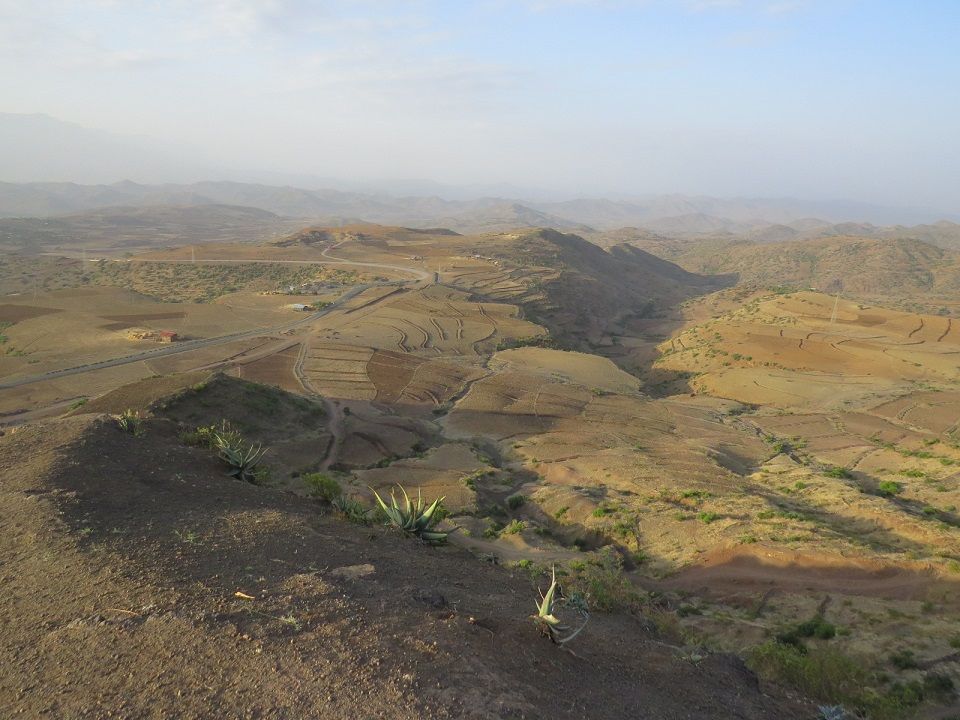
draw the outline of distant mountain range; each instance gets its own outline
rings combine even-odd
[[[118,207],[136,207],[226,205],[252,208],[317,224],[333,225],[363,221],[410,227],[446,227],[461,232],[473,233],[531,227],[545,227],[582,233],[632,226],[668,237],[743,235],[762,242],[788,240],[827,234],[875,236],[885,226],[901,227],[883,218],[921,216],[920,211],[894,211],[870,206],[802,202],[794,200],[732,200],[674,195],[622,200],[590,199],[550,202],[487,197],[470,200],[450,200],[435,196],[399,197],[329,189],[315,190],[294,187],[220,181],[151,185],[126,181],[105,185],[82,185],[71,183],[0,183],[0,217],[54,217]],[[924,237],[935,243],[952,241],[954,223],[942,217],[939,223],[924,224]],[[930,221],[929,213],[924,218],[899,221],[912,223]]]

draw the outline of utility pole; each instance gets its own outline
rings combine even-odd
[[[196,254],[195,250],[196,250],[195,246],[191,246],[191,249],[192,263],[196,264]]]

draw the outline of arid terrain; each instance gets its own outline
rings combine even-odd
[[[463,235],[450,231],[348,223],[338,227],[312,225],[252,242],[150,243],[131,257],[114,245],[92,257],[23,253],[4,257],[0,279],[0,404],[4,545],[4,650],[15,662],[0,678],[0,703],[22,716],[81,717],[347,717],[478,717],[815,718],[817,704],[840,705],[867,718],[952,717],[960,676],[960,341],[955,252],[916,241],[833,237],[716,250],[716,239],[674,241],[653,233],[591,236],[534,228]],[[398,486],[444,502],[448,547],[427,547],[316,498],[318,473],[363,508]],[[591,622],[569,646],[553,647],[528,619],[553,566],[571,595],[581,593],[591,608]],[[266,451],[257,486],[229,478],[201,432],[224,422]],[[80,665],[100,663],[96,680],[79,680]],[[118,420],[133,413],[137,432],[123,432]]]

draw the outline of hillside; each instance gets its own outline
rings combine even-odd
[[[960,291],[960,255],[920,241],[903,239],[879,239],[844,236],[769,244],[753,244],[734,242],[719,246],[692,246],[676,258],[677,262],[691,271],[705,273],[737,273],[740,282],[771,286],[815,287],[829,292],[841,289],[849,294],[867,296],[892,295],[897,297],[916,296],[949,296]]]
[[[270,212],[250,207],[231,205],[191,205],[172,206],[110,207],[51,218],[0,218],[0,248],[9,252],[32,253],[62,250],[71,253],[84,248],[103,249],[138,249],[174,245],[214,242],[252,242],[264,240],[290,230],[295,225]]]
[[[597,616],[575,653],[561,651],[538,634],[528,617],[537,594],[526,574],[475,561],[464,549],[431,549],[377,528],[357,527],[337,518],[316,502],[226,478],[209,451],[181,446],[167,420],[150,420],[140,438],[121,432],[108,417],[91,414],[24,428],[0,438],[0,519],[7,530],[0,539],[0,562],[9,569],[0,603],[3,618],[18,618],[1,634],[0,647],[11,661],[0,675],[0,702],[12,713],[30,717],[52,712],[59,716],[124,714],[130,717],[283,717],[481,718],[498,717],[687,718],[698,712],[718,718],[806,718],[810,709],[769,686],[760,691],[751,675],[733,657],[711,653],[691,662],[684,651],[629,616]]]

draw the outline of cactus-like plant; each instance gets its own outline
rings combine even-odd
[[[556,644],[562,645],[570,641],[582,631],[589,620],[589,614],[585,603],[581,600],[566,603],[577,611],[583,619],[583,623],[575,630],[569,633],[570,627],[563,624],[555,614],[556,608],[560,601],[558,597],[559,589],[554,566],[552,570],[551,583],[546,593],[540,593],[540,602],[536,604],[538,614],[531,616],[543,634]]]
[[[430,505],[426,506],[418,489],[417,503],[413,503],[405,490],[402,486],[398,486],[403,495],[403,504],[399,503],[392,489],[390,494],[391,503],[388,505],[375,490],[371,489],[380,508],[390,524],[405,533],[415,535],[428,544],[443,544],[450,533],[436,530],[435,526],[440,519],[440,515],[438,511],[445,497],[438,498]]]
[[[219,452],[219,456],[229,467],[228,474],[234,478],[255,484],[257,483],[257,476],[256,469],[266,451],[261,445],[249,445],[246,449],[240,439],[217,434],[214,439],[215,445]]]
[[[370,510],[364,507],[361,503],[354,499],[344,495],[340,495],[331,501],[332,507],[342,516],[349,521],[358,524],[365,525],[370,522],[369,516]]]
[[[849,717],[845,709],[842,705],[832,706],[822,705],[817,707],[820,714],[818,720],[845,720]]]

